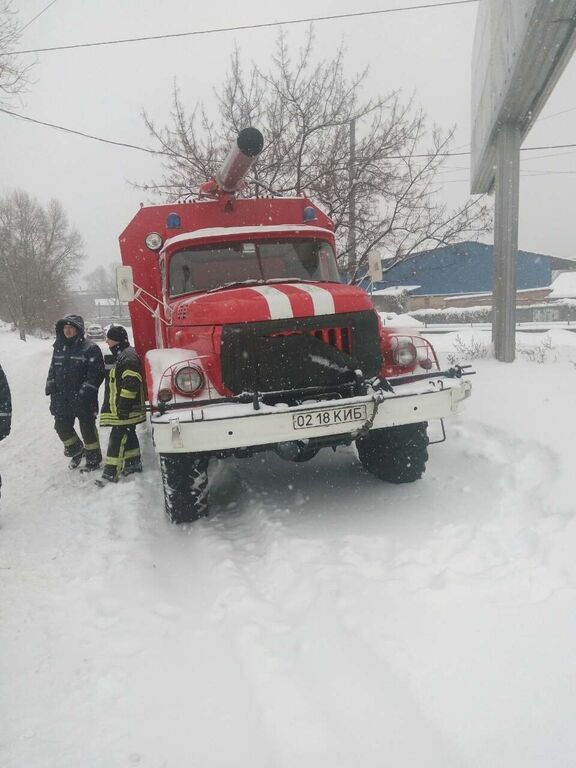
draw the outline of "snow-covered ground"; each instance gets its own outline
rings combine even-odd
[[[434,447],[423,481],[398,487],[382,484],[364,471],[350,448],[323,452],[307,465],[290,464],[270,455],[216,467],[211,519],[177,529],[165,520],[156,461],[145,428],[141,432],[147,472],[101,491],[66,468],[43,394],[50,342],[31,339],[25,344],[5,330],[0,332],[0,358],[12,387],[15,412],[12,435],[0,445],[0,467],[4,481],[0,512],[0,765],[4,768],[226,768],[239,765],[254,768],[453,768],[564,768],[576,764],[576,491],[574,451],[576,428],[576,334],[556,330],[544,352],[506,365],[485,358],[475,362],[474,392],[461,414],[447,425],[448,441]],[[455,333],[432,339],[447,360]],[[537,348],[544,338],[531,333],[519,341]]]

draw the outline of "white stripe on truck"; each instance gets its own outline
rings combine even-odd
[[[267,303],[271,319],[292,318],[294,315],[289,297],[281,291],[271,286],[266,285],[262,286],[249,287],[250,289],[256,291],[261,294]]]
[[[335,314],[335,310],[334,299],[331,293],[327,290],[316,285],[302,284],[298,283],[291,286],[309,294],[312,299],[314,308],[314,315],[320,315]]]

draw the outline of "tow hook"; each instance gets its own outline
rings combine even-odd
[[[169,421],[171,428],[171,437],[172,447],[176,449],[183,448],[183,442],[180,421],[178,416],[170,416]]]

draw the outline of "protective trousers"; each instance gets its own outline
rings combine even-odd
[[[86,465],[94,467],[98,466],[102,459],[98,432],[96,426],[95,418],[84,418],[78,419],[80,431],[84,442],[80,439],[74,428],[74,417],[55,417],[54,427],[58,435],[64,446],[64,455],[68,457],[76,456],[83,451],[86,458]]]
[[[140,448],[135,425],[119,425],[111,427],[111,430],[103,475],[107,479],[116,481],[122,470],[132,470],[133,466],[141,467],[141,457]]]

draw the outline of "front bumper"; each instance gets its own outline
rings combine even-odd
[[[313,400],[291,408],[285,404],[271,405],[262,404],[259,410],[254,410],[251,404],[231,403],[198,406],[162,414],[153,414],[151,419],[155,449],[159,453],[202,453],[224,451],[277,444],[282,442],[346,436],[352,440],[365,430],[420,422],[444,418],[457,410],[458,404],[471,394],[471,383],[465,379],[449,380],[437,379],[395,387],[394,393],[379,391],[367,395],[336,400]],[[311,426],[306,426],[307,414],[338,409],[358,408],[365,417],[348,423],[320,424],[314,418]]]

